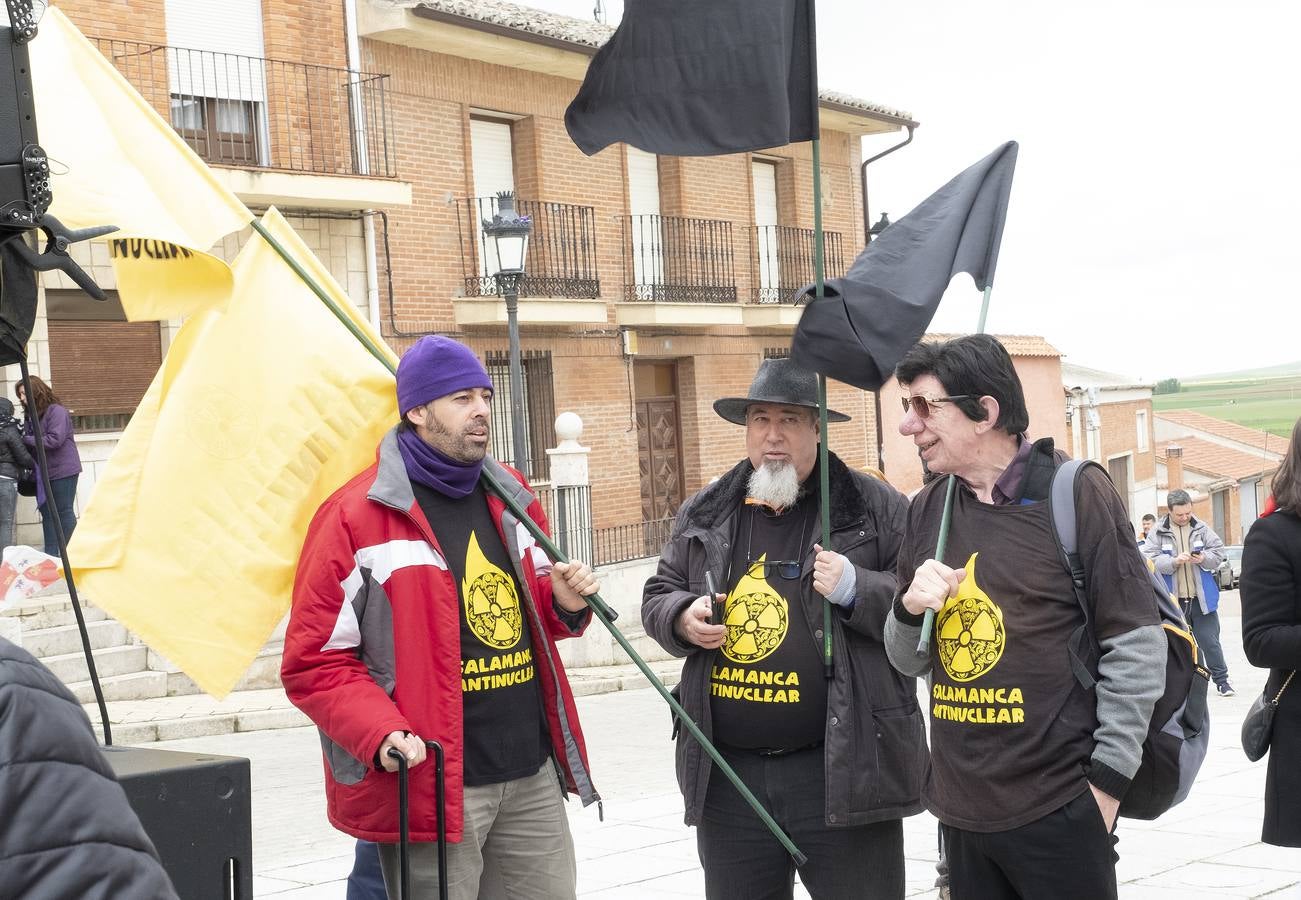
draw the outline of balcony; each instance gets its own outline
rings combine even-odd
[[[732,223],[725,221],[654,215],[635,215],[623,218],[623,247],[625,282],[622,303],[618,304],[617,319],[620,325],[740,325],[742,321],[735,276]]]
[[[600,284],[597,271],[595,211],[592,207],[544,201],[516,199],[516,210],[532,220],[525,276],[519,288],[519,321],[536,325],[607,324],[606,304],[600,297]],[[458,326],[506,324],[505,302],[498,298],[496,282],[491,273],[496,269],[495,246],[482,230],[482,222],[497,212],[497,197],[476,197],[457,200],[457,219],[464,297],[452,301]]]
[[[215,167],[214,173],[247,203],[349,208],[410,203],[410,187],[396,181],[396,152],[387,95],[387,75],[139,42],[92,38],[92,42],[200,157]]]
[[[751,229],[751,257],[754,267],[752,304],[742,310],[746,326],[793,329],[802,315],[802,304],[796,303],[797,291],[815,281],[815,230],[785,226],[759,226]],[[842,234],[824,231],[824,272],[826,278],[841,277],[845,270]]]

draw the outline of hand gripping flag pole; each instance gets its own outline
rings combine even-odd
[[[798,864],[803,865],[807,859],[771,816],[614,624],[615,614],[597,593],[583,598],[597,619],[602,623],[645,677],[668,704],[674,714],[691,735],[696,739],[722,773],[737,790],[771,832]],[[363,345],[373,355],[392,372],[397,372],[390,359],[353,323],[328,294],[258,220],[250,223],[255,230]],[[569,559],[519,504],[510,491],[505,490],[485,467],[481,475],[486,487],[503,500],[512,513],[529,532],[553,561],[568,564]]]

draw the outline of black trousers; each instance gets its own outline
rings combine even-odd
[[[979,833],[942,824],[943,843],[950,869],[952,900],[1113,900],[1117,897],[1115,836],[1109,833],[1091,791],[1086,789],[1079,797],[1038,820],[1008,831]]]
[[[837,827],[825,825],[826,784],[822,746],[781,756],[763,756],[742,751],[723,750],[724,757],[809,861],[798,869],[801,882],[814,900],[902,900],[904,893],[903,823],[898,819],[856,827]],[[725,777],[715,770],[711,774],[703,816],[697,830],[698,851],[704,871],[707,900],[788,900],[792,897],[796,867],[792,858]]]

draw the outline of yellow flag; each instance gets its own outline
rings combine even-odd
[[[111,224],[121,229],[107,238],[114,259],[119,295],[129,319],[135,320],[181,317],[226,301],[232,285],[230,267],[207,251],[222,237],[245,228],[254,217],[158,113],[57,8],[49,8],[41,23],[39,36],[29,46],[40,143],[51,161],[53,200],[50,213],[71,228]]]
[[[70,542],[69,553],[78,582],[92,600],[187,673],[208,693],[221,697],[233,688],[288,608],[298,553],[312,515],[330,493],[373,461],[377,443],[398,417],[393,376],[336,318],[260,236],[253,237],[233,263],[234,289],[226,309],[205,311],[185,323],[101,478]],[[378,347],[385,345],[281,215],[273,208],[262,223]]]

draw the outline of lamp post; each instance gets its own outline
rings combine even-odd
[[[515,210],[515,196],[510,190],[497,193],[498,207],[491,220],[485,219],[482,226],[485,234],[491,238],[495,253],[496,269],[493,273],[498,292],[504,298],[507,312],[509,343],[509,371],[511,395],[511,421],[513,464],[516,469],[526,474],[525,427],[523,420],[523,393],[518,320],[518,290],[525,273],[525,263],[531,224],[529,216],[519,216]]]

